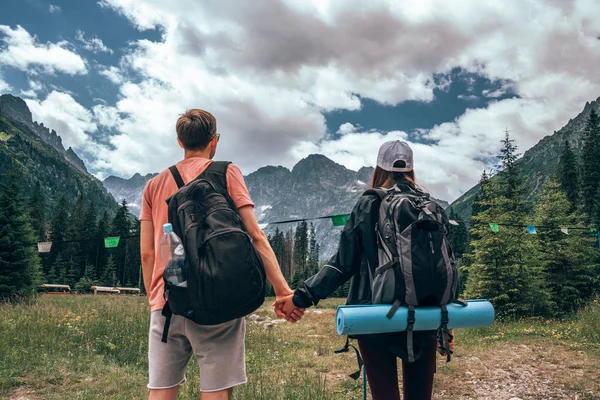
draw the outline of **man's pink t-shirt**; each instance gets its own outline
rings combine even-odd
[[[163,275],[165,266],[160,259],[160,244],[163,234],[163,224],[168,223],[168,208],[166,200],[178,190],[177,186],[169,170],[167,169],[148,182],[144,190],[141,210],[140,221],[152,221],[154,229],[154,239],[155,259],[149,296],[151,311],[163,309],[165,302],[163,295],[164,288]],[[228,192],[238,208],[249,206],[254,207],[240,170],[237,166],[230,164],[226,175]],[[206,169],[212,160],[196,157],[192,157],[178,163],[177,168],[185,183],[190,182]]]

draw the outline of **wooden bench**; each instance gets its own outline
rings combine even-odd
[[[71,293],[71,290],[69,285],[54,284],[41,284],[40,287],[45,295],[67,295]]]
[[[138,294],[140,293],[140,289],[138,288],[132,288],[118,287],[114,288],[118,290],[119,290],[121,294]]]
[[[119,294],[120,292],[117,288],[113,287],[93,286],[91,288],[93,291],[94,295],[101,294]]]

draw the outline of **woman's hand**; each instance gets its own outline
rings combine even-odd
[[[277,296],[276,302],[273,305],[275,313],[281,318],[285,318],[288,322],[295,323],[301,319],[306,309],[296,307],[293,301],[293,292],[286,296]]]

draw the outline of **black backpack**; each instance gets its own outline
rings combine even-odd
[[[453,338],[447,327],[448,321],[447,303],[467,304],[457,299],[459,278],[454,256],[447,237],[447,221],[443,208],[435,202],[431,201],[428,194],[418,190],[407,192],[395,187],[391,189],[371,189],[366,194],[376,194],[381,198],[381,202],[376,230],[379,262],[372,279],[372,304],[393,304],[387,316],[391,319],[400,306],[408,306],[407,345],[407,361],[414,362],[420,354],[414,355],[413,332],[415,317],[415,306],[440,306],[442,315],[441,324],[438,330],[439,351],[450,361],[451,352],[448,344]]]
[[[164,278],[165,289],[164,295],[167,302],[162,312],[166,319],[162,341],[166,343],[171,315],[181,315],[201,325],[215,325],[246,316],[257,309],[264,303],[265,297],[266,280],[263,262],[254,247],[236,207],[227,190],[226,174],[229,162],[211,162],[203,173],[185,185],[176,167],[169,168],[180,190],[168,199],[168,220],[173,225],[173,230],[182,240],[186,254],[185,263],[187,278],[187,287],[172,285]]]

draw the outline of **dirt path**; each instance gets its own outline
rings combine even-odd
[[[447,367],[441,359],[436,378],[437,383],[434,398],[501,400],[520,399],[524,400],[553,399],[600,400],[600,358],[592,357],[583,352],[570,350],[555,345],[548,348],[538,343],[532,344],[520,344],[502,343],[483,351],[477,352],[461,357],[457,357]]]

